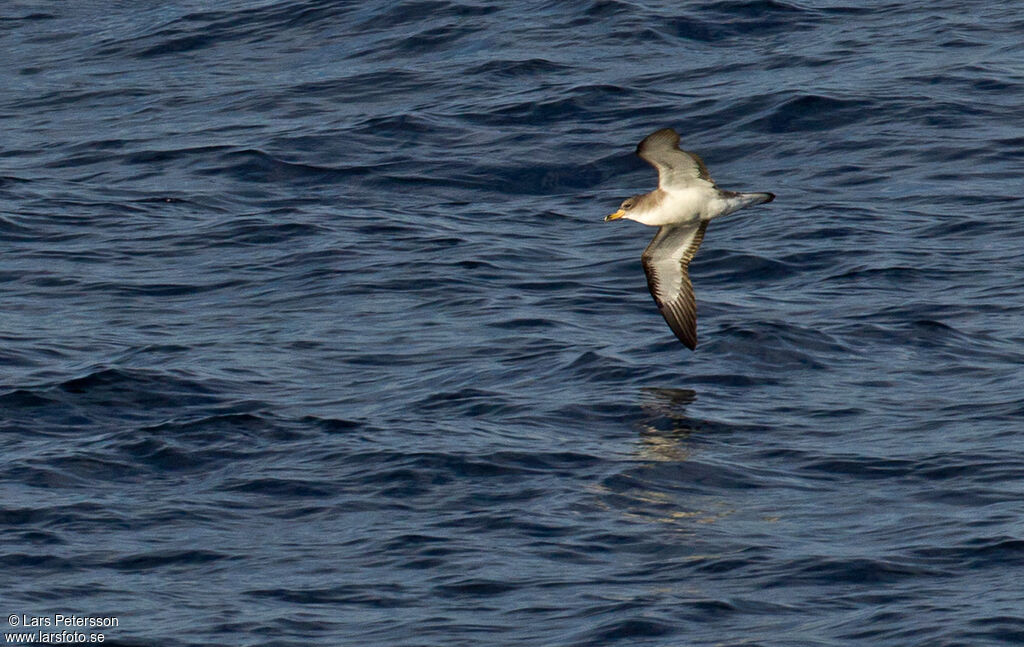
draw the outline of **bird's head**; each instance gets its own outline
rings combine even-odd
[[[616,220],[622,218],[632,219],[632,212],[641,210],[637,208],[640,203],[640,198],[643,196],[633,196],[623,201],[616,212],[605,217],[604,220],[607,221]]]

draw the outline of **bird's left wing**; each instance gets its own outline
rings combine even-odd
[[[642,255],[642,262],[647,278],[649,289],[664,318],[679,340],[691,350],[695,349],[697,341],[696,330],[696,302],[688,272],[688,266],[702,242],[709,220],[694,221],[661,227]]]

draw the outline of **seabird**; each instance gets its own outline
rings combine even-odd
[[[656,131],[642,140],[636,150],[636,154],[655,168],[659,176],[658,188],[652,192],[627,198],[615,213],[607,216],[604,220],[630,219],[659,229],[643,253],[642,262],[650,291],[661,313],[679,340],[692,351],[696,346],[696,304],[691,282],[688,275],[688,266],[700,246],[710,221],[748,206],[771,202],[776,196],[769,192],[743,193],[721,190],[712,180],[702,160],[695,154],[678,148],[680,137],[671,127]]]

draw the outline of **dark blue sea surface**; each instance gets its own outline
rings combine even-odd
[[[119,620],[104,638],[111,645],[353,645],[962,646],[1024,644],[1024,18],[1020,2],[540,1],[503,4],[470,0],[79,2],[12,1],[0,7],[0,555],[3,630],[57,613]],[[639,256],[654,231],[633,222],[602,223],[623,198],[655,187],[655,172],[632,153],[642,136],[673,126],[725,189],[775,192],[777,201],[714,221],[691,268],[699,309],[699,345],[693,354],[674,339],[648,292]]]

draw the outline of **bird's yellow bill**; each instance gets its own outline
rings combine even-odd
[[[616,220],[622,218],[626,212],[622,209],[620,209],[614,213],[607,216],[603,219],[606,221]]]

